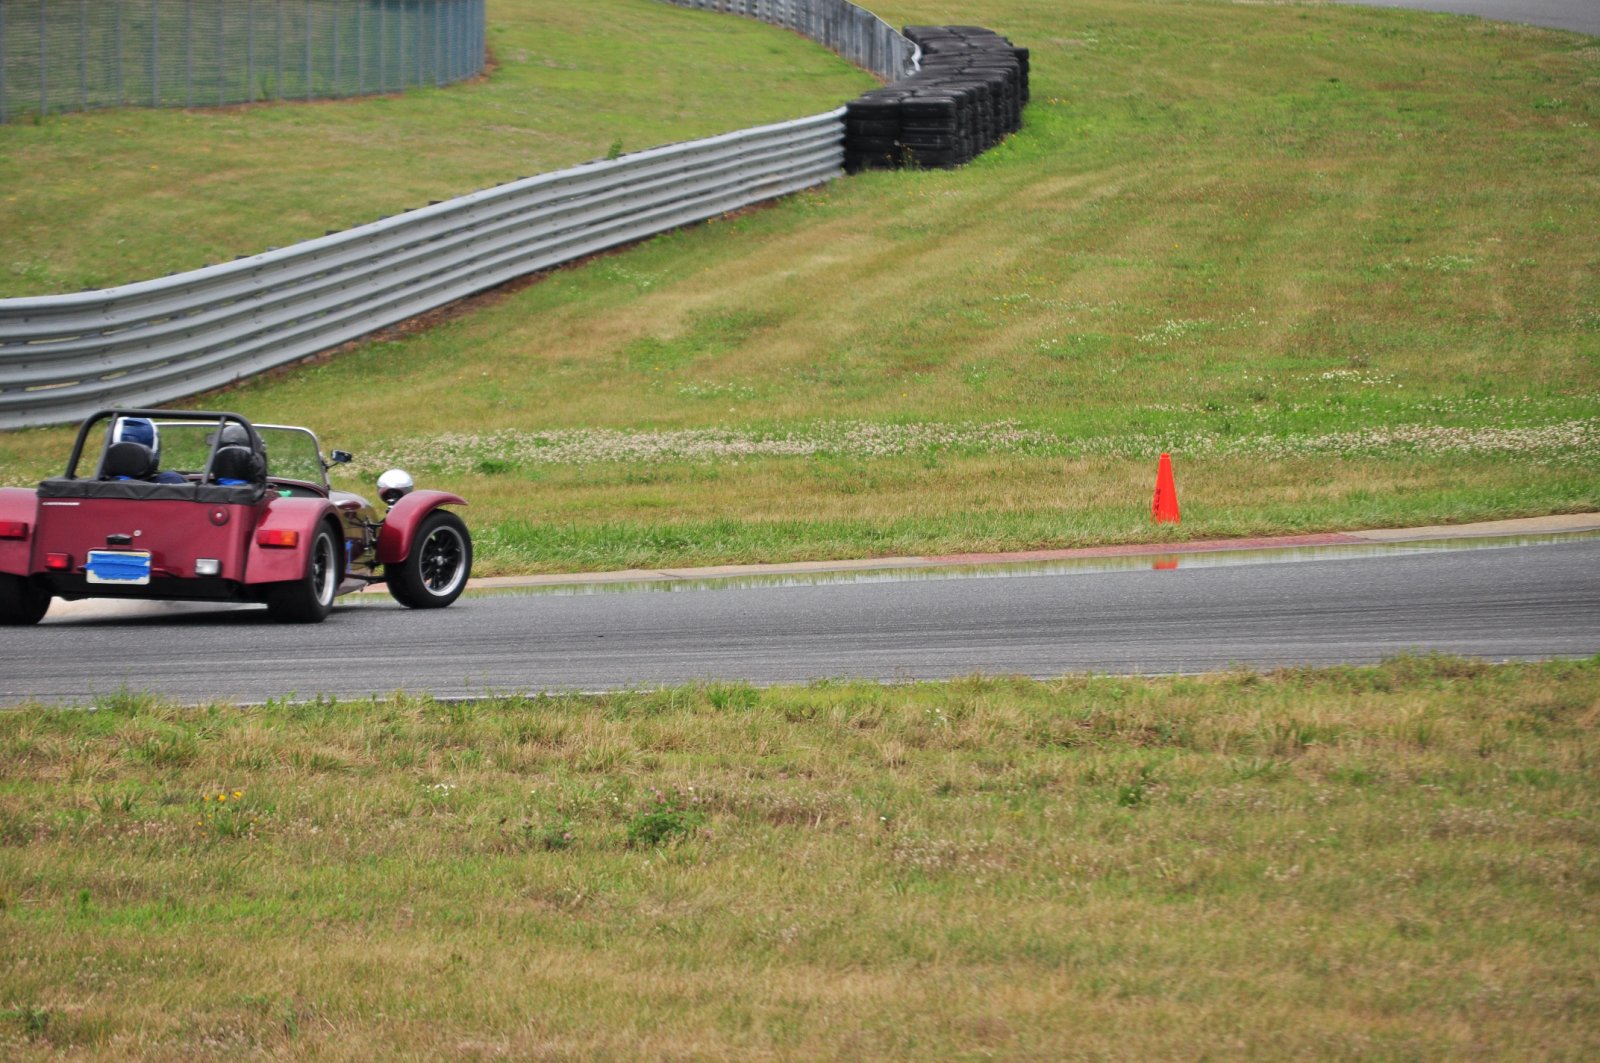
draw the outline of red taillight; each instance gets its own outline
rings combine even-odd
[[[0,520],[0,539],[20,540],[27,538],[29,531],[29,524],[25,521]]]
[[[46,553],[45,563],[46,569],[57,571],[65,571],[70,569],[72,560],[69,553],[53,553]]]
[[[258,532],[256,541],[258,545],[266,547],[276,547],[293,548],[298,546],[298,531],[287,529],[263,529]]]

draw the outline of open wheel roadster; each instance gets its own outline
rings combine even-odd
[[[81,426],[63,476],[42,481],[37,489],[0,488],[0,625],[34,624],[45,615],[52,597],[76,599],[92,597],[265,603],[274,619],[318,623],[330,615],[336,596],[382,581],[396,600],[412,609],[448,607],[461,593],[471,572],[472,540],[465,523],[445,506],[467,504],[448,491],[415,491],[409,474],[391,469],[377,481],[384,514],[359,496],[329,488],[327,469],[352,458],[337,450],[325,461],[316,436],[306,428],[253,424],[238,414],[109,408],[91,415]]]

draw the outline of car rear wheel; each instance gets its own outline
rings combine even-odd
[[[334,535],[327,525],[321,525],[314,535],[307,558],[305,574],[299,579],[271,586],[267,598],[269,612],[275,620],[292,623],[319,623],[330,614],[342,575]]]
[[[27,579],[9,574],[0,574],[0,626],[22,626],[37,624],[49,609],[51,594]]]
[[[385,568],[388,589],[395,600],[410,608],[441,608],[449,605],[462,593],[470,574],[472,555],[471,537],[464,523],[453,513],[438,509],[424,518],[418,530],[409,554],[403,561]]]

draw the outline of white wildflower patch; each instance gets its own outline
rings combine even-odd
[[[1051,433],[1025,429],[1010,421],[988,423],[887,425],[858,422],[828,422],[801,431],[762,433],[721,427],[651,432],[600,429],[441,435],[403,448],[364,455],[360,467],[372,471],[405,464],[448,471],[468,471],[487,461],[517,465],[584,465],[611,462],[658,464],[670,462],[736,460],[753,458],[834,456],[868,458],[953,450],[976,453],[1036,452],[1056,449],[1060,439]]]
[[[1539,459],[1567,457],[1575,461],[1591,455],[1600,440],[1600,420],[1588,419],[1538,426],[1516,427],[1465,427],[1430,425],[1403,425],[1275,440],[1265,439],[1243,439],[1218,446],[1218,453],[1244,453],[1269,457],[1308,454],[1371,454],[1401,452],[1422,454],[1521,455]]]
[[[1154,343],[1164,345],[1173,340],[1180,339],[1196,331],[1206,328],[1210,323],[1203,319],[1191,319],[1173,320],[1169,319],[1153,329],[1136,337],[1138,342],[1146,344]]]
[[[1334,384],[1352,384],[1365,387],[1385,387],[1393,384],[1394,378],[1392,374],[1378,374],[1355,369],[1342,369],[1325,371],[1314,376],[1300,377],[1302,381],[1309,382],[1313,381]]]
[[[1159,325],[1135,337],[1138,343],[1162,346],[1199,334],[1217,334],[1264,326],[1268,323],[1258,318],[1256,309],[1252,307],[1246,312],[1242,312],[1225,321],[1213,321],[1209,319],[1192,319],[1166,320]]]
[[[1184,432],[1119,434],[1115,436],[1075,437],[1022,426],[1016,421],[900,424],[877,424],[853,421],[824,422],[790,430],[758,431],[719,427],[662,431],[579,429],[526,432],[509,430],[480,434],[445,434],[363,454],[355,470],[370,473],[396,466],[451,472],[498,471],[535,466],[580,466],[607,463],[646,465],[688,462],[730,464],[749,459],[833,457],[866,460],[914,454],[1019,455],[1066,457],[1144,458],[1165,451],[1190,455],[1252,456],[1271,460],[1313,455],[1378,456],[1389,454],[1516,456],[1538,464],[1575,464],[1592,460],[1600,450],[1600,417],[1534,425],[1462,427],[1433,424],[1395,425],[1321,434]]]
[[[754,388],[746,385],[731,383],[688,383],[680,385],[676,388],[676,394],[682,397],[694,398],[750,400],[756,397],[757,393]]]
[[[1425,268],[1432,272],[1443,273],[1451,273],[1462,272],[1469,269],[1476,264],[1476,259],[1471,256],[1459,254],[1447,254],[1430,257],[1425,263]]]
[[[610,280],[623,284],[629,285],[641,292],[647,291],[655,285],[657,279],[655,275],[634,270],[613,262],[605,265],[600,269],[600,274]]]

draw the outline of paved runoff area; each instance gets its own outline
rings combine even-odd
[[[1600,36],[1600,0],[1333,0],[1338,3],[1366,6],[1403,8],[1413,10],[1476,16],[1491,20],[1519,23]]]

